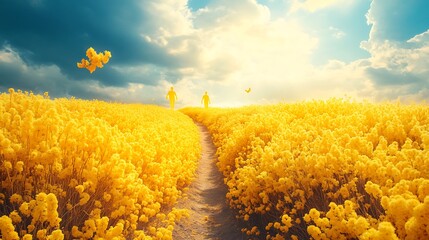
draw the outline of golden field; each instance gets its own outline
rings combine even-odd
[[[405,105],[398,103],[381,103],[357,102],[341,99],[331,99],[326,101],[309,101],[297,103],[224,109],[185,108],[181,111],[207,126],[212,135],[219,159],[217,164],[224,176],[224,181],[228,188],[227,199],[231,207],[237,210],[238,217],[248,224],[243,230],[251,238],[268,239],[429,239],[429,107],[424,104]]]
[[[0,94],[0,239],[171,239],[174,227],[180,218],[188,215],[187,210],[173,207],[194,178],[201,151],[200,134],[192,119],[207,125],[217,149],[218,165],[228,189],[226,200],[246,227],[241,230],[251,239],[429,239],[429,108],[426,104],[374,103],[338,99],[235,108],[187,108],[176,111],[149,105],[112,103],[74,99],[51,99],[47,93],[41,95],[9,89],[9,93]]]
[[[183,189],[187,187],[194,177],[201,147],[198,129],[190,118],[178,112],[167,110],[161,107],[136,104],[109,103],[95,100],[89,101],[74,99],[51,99],[47,93],[41,95],[9,89],[9,93],[0,94],[0,228],[2,239],[171,239],[172,231],[177,220],[187,214],[186,210],[173,208],[177,200],[181,197]]]

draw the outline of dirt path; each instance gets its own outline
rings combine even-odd
[[[195,180],[190,186],[186,196],[178,203],[177,207],[190,209],[190,217],[182,219],[174,228],[173,235],[173,240],[206,240],[210,239],[223,240],[234,240],[247,239],[241,232],[234,214],[227,205],[225,196],[227,191],[227,187],[223,182],[223,177],[216,165],[216,148],[213,144],[211,137],[206,127],[198,123],[196,123],[201,133],[202,150],[202,154],[197,171],[197,175]]]

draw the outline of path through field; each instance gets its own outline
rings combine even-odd
[[[205,126],[198,123],[197,124],[201,133],[202,150],[202,154],[197,171],[197,175],[195,180],[190,186],[186,196],[178,203],[177,207],[190,209],[190,217],[181,219],[174,229],[173,236],[173,240],[206,240],[210,239],[223,240],[235,240],[246,239],[241,231],[234,213],[228,207],[225,196],[227,191],[226,185],[223,182],[223,176],[218,170],[216,164],[216,148],[213,144],[210,134]]]

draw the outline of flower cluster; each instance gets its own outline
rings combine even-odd
[[[179,112],[170,111],[161,107],[133,104],[110,103],[94,100],[90,101],[74,99],[50,99],[48,94],[41,95],[9,89],[9,93],[0,94],[0,233],[1,239],[152,239],[171,239],[173,227],[179,218],[188,214],[185,210],[173,208],[183,191],[193,180],[201,149],[198,129],[190,118]]]
[[[237,214],[248,226],[244,231],[251,235],[261,235],[269,239],[295,238],[308,239],[395,239],[429,239],[429,233],[427,228],[429,192],[429,108],[426,104],[405,105],[398,103],[381,103],[357,102],[346,99],[330,99],[325,101],[308,101],[290,104],[281,104],[266,106],[252,106],[229,109],[210,109],[188,108],[181,111],[207,126],[217,147],[218,165],[228,189],[227,198],[231,207],[237,210]]]
[[[80,63],[78,61],[77,66],[79,68],[86,68],[91,74],[95,71],[97,67],[99,68],[103,68],[104,64],[108,63],[110,58],[111,58],[111,52],[106,50],[104,53],[98,53],[91,47],[89,48],[88,48],[86,52],[86,56],[88,57],[88,60],[84,59],[82,59]]]

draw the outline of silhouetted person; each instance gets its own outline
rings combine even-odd
[[[167,100],[168,98],[170,103],[170,107],[173,111],[174,110],[174,106],[176,99],[177,101],[177,96],[175,91],[174,91],[173,87],[171,87],[169,92],[168,93],[166,97]]]
[[[205,102],[204,103],[204,107],[207,108],[208,108],[208,104],[210,103],[210,99],[207,93],[207,91],[206,91],[202,98],[201,103]]]

